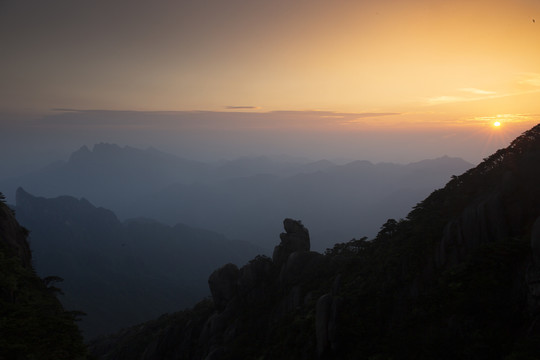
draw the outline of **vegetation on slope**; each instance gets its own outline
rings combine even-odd
[[[58,289],[38,277],[32,267],[18,255],[16,249],[10,244],[19,243],[25,246],[27,231],[17,225],[14,230],[12,226],[15,222],[12,212],[4,203],[0,201],[0,359],[70,359],[85,358],[86,348],[75,322],[77,313],[64,311],[55,294]]]

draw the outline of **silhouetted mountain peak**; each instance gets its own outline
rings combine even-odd
[[[123,148],[116,144],[114,144],[101,142],[96,144],[93,147],[93,152],[97,154],[102,154],[107,155],[117,153],[125,149],[130,149],[130,147],[123,147]]]
[[[84,145],[76,151],[71,154],[68,161],[70,163],[83,161],[87,160],[91,156],[91,152],[87,146],[85,145]]]

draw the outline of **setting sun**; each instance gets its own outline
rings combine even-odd
[[[501,123],[497,121],[492,124],[496,127],[498,127],[502,124]]]

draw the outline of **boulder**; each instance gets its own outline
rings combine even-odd
[[[311,251],[299,251],[290,254],[285,262],[282,266],[280,274],[280,282],[284,284],[292,285],[300,283],[303,279],[312,277],[322,265],[325,261],[325,257],[319,253]]]
[[[269,291],[269,285],[272,281],[273,269],[273,264],[271,259],[265,256],[259,255],[241,268],[240,270],[238,282],[238,292],[241,298],[245,300],[250,301],[266,296],[266,292]]]
[[[228,302],[236,296],[238,288],[237,284],[239,277],[239,270],[237,266],[231,263],[229,263],[214,271],[209,277],[208,282],[213,300],[216,308],[218,312],[224,311],[228,303]]]

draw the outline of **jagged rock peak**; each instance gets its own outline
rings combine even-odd
[[[89,161],[91,159],[101,158],[105,158],[111,156],[115,157],[121,155],[125,150],[132,149],[128,146],[122,147],[116,144],[114,144],[101,142],[94,145],[91,150],[85,145],[84,145],[76,151],[72,153],[69,159],[69,162]]]
[[[71,154],[69,160],[69,162],[75,162],[82,161],[89,158],[92,154],[88,147],[84,145],[76,151]]]
[[[307,228],[305,228],[301,221],[296,220],[289,218],[287,218],[283,220],[284,228],[287,234],[292,234],[297,233],[302,234],[306,234],[309,239],[309,232]]]

